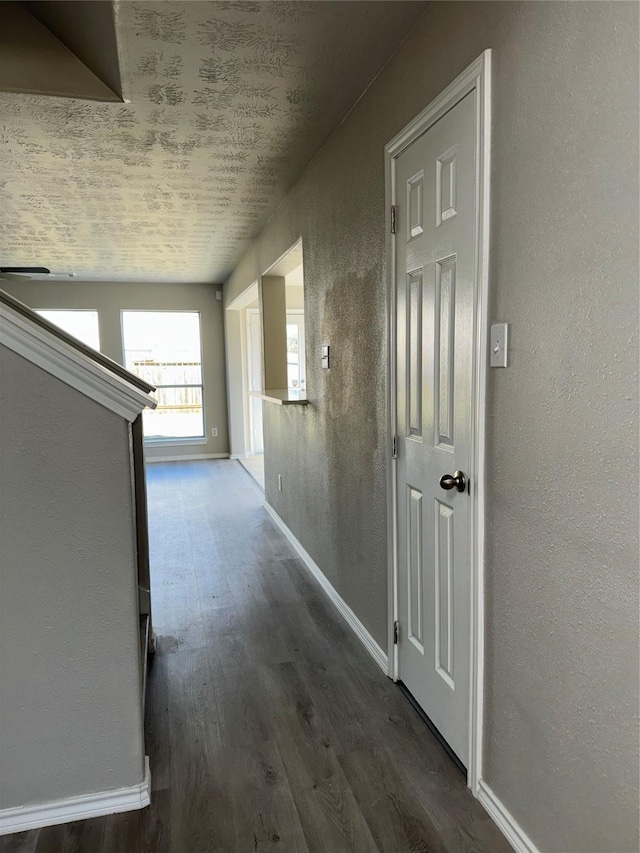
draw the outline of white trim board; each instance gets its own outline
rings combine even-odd
[[[96,402],[132,423],[145,407],[155,408],[157,404],[154,398],[103,367],[46,329],[37,325],[6,305],[0,305],[0,343],[24,358]]]
[[[151,787],[149,761],[145,755],[145,770],[142,782],[132,786],[28,806],[8,808],[0,811],[0,835],[15,833],[37,828],[134,810],[141,809],[149,805]]]
[[[156,456],[147,456],[145,453],[145,463],[148,464],[160,462],[196,461],[199,460],[224,459],[229,459],[229,453],[218,453],[216,454],[200,454],[188,455]]]
[[[388,656],[365,627],[353,611],[342,598],[326,577],[320,568],[311,557],[274,509],[265,501],[264,506],[275,523],[279,527],[307,568],[317,581],[336,608],[346,621],[376,663],[387,676],[388,673]]]
[[[482,748],[484,693],[484,546],[485,524],[485,410],[487,373],[490,168],[491,124],[491,50],[486,50],[468,67],[385,147],[387,296],[388,328],[388,447],[397,431],[395,270],[396,264],[396,237],[391,230],[391,209],[397,198],[395,162],[401,154],[465,96],[474,90],[476,97],[476,200],[477,221],[475,238],[476,286],[474,310],[474,331],[471,463],[470,479],[473,485],[472,495],[471,550],[469,557],[471,565],[471,670],[470,685],[468,785],[476,797],[482,773]],[[398,677],[398,653],[393,641],[393,624],[398,618],[398,546],[397,516],[398,508],[396,464],[389,453],[387,468],[387,488],[390,496],[388,518],[388,615],[390,661],[389,674],[395,681]]]
[[[494,822],[501,831],[517,853],[541,853],[522,828],[504,806],[492,790],[481,778],[477,784],[476,796]]]

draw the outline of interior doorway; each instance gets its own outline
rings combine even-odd
[[[264,462],[263,413],[263,401],[251,392],[262,392],[264,371],[263,364],[263,343],[260,307],[260,294],[258,282],[255,282],[227,307],[228,321],[232,319],[239,347],[240,365],[236,381],[241,389],[235,420],[240,428],[241,445],[231,457],[238,460],[263,490],[265,485]],[[236,446],[240,443],[236,440]]]

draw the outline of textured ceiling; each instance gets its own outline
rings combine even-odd
[[[130,104],[110,104],[12,94],[0,94],[0,264],[5,265],[45,265],[57,272],[75,272],[80,279],[202,282],[224,280],[251,238],[256,235],[292,183],[378,71],[424,9],[422,2],[387,2],[261,2],[218,0],[211,2],[124,2],[117,5],[118,36],[123,50],[123,84]]]

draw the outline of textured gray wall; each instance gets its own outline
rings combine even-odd
[[[101,348],[103,353],[119,363],[123,361],[122,336],[120,314],[121,310],[183,310],[200,311],[202,337],[206,444],[198,445],[173,444],[165,442],[161,444],[145,443],[145,456],[149,461],[158,456],[176,456],[227,453],[229,449],[227,422],[226,379],[224,361],[224,334],[222,302],[216,299],[217,285],[182,285],[159,283],[130,284],[107,282],[27,281],[21,282],[2,282],[0,286],[33,309],[96,309],[99,314]],[[218,435],[215,439],[211,435],[211,427],[218,427]]]
[[[144,746],[143,742],[134,530],[127,422],[0,345],[0,809],[43,802],[139,784],[143,777]]]
[[[383,146],[485,48],[494,48],[491,318],[511,322],[513,347],[510,369],[490,372],[488,393],[487,652],[485,779],[542,851],[637,851],[638,731],[633,719],[638,689],[637,410],[638,162],[638,6],[631,3],[566,2],[544,3],[433,3],[376,81],[310,165],[226,284],[225,299],[233,299],[302,235],[305,266],[309,408],[265,407],[267,498],[378,641],[386,642],[386,360]],[[319,367],[321,342],[331,343],[332,368],[324,373]],[[277,492],[276,473],[284,474],[284,492]]]

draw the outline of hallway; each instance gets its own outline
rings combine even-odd
[[[511,848],[467,789],[462,776],[396,686],[381,673],[298,560],[263,508],[263,493],[236,461],[151,464],[148,469],[153,608],[159,648],[150,669],[147,702],[147,734],[153,786],[152,806],[145,810],[40,830],[0,842],[0,849],[34,853],[247,853],[277,849],[286,853],[358,853],[420,851],[427,853],[501,853]]]

